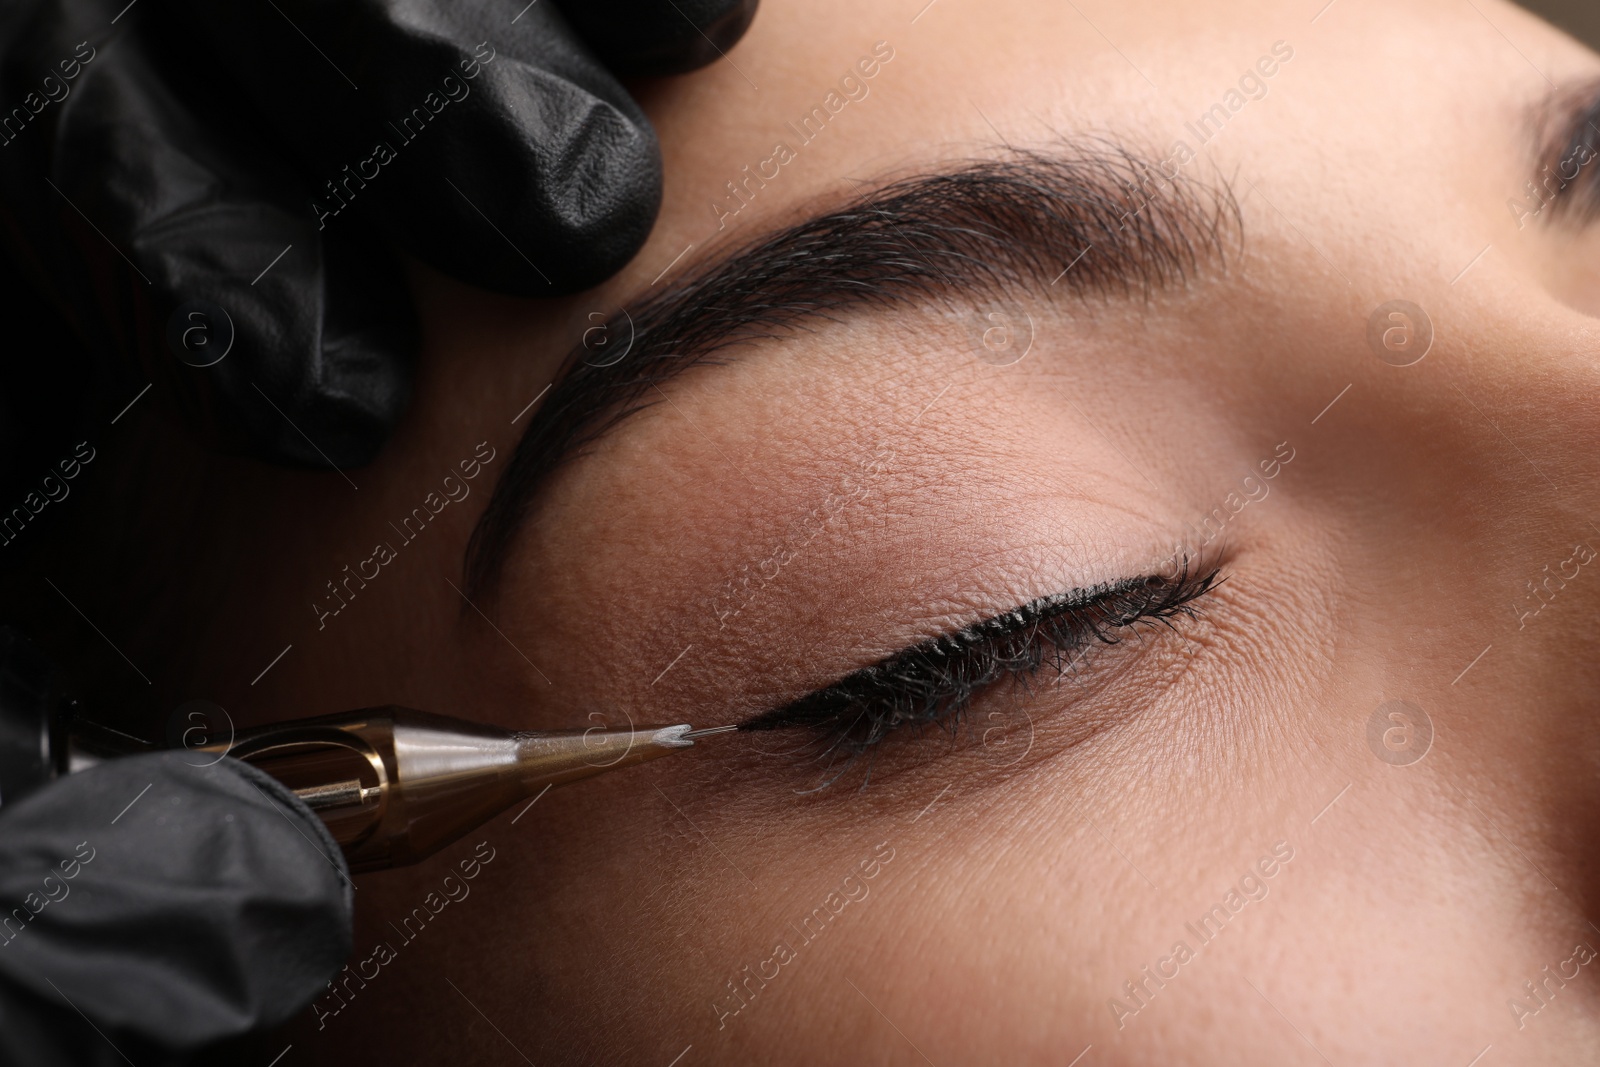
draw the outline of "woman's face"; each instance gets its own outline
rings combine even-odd
[[[415,868],[361,879],[355,964],[390,946],[377,975],[321,1001],[295,1047],[331,1059],[380,1046],[403,1062],[1281,1064],[1589,1062],[1600,1036],[1600,772],[1600,629],[1600,230],[1583,229],[1600,170],[1582,119],[1600,59],[1505,3],[1045,3],[1032,0],[768,3],[727,62],[644,91],[668,164],[661,223],[631,268],[602,290],[563,301],[516,302],[421,278],[427,345],[415,413],[379,464],[349,477],[229,470],[231,579],[208,592],[214,634],[195,653],[198,691],[259,719],[394,702],[516,727],[738,722],[790,703],[931,637],[965,629],[957,651],[903,655],[825,717],[822,697],[791,712],[820,723],[708,738],[690,753],[546,795]],[[466,584],[466,539],[525,430],[550,424],[543,390],[582,336],[599,364],[627,338],[587,331],[622,309],[683,331],[633,413],[533,487],[493,582]],[[482,841],[495,858],[412,940],[399,927]],[[399,527],[465,460],[480,466],[417,534]],[[800,226],[686,296],[682,285],[757,237]],[[392,549],[377,578],[336,601],[327,586],[373,557],[375,542]],[[719,331],[742,341],[689,368],[692,339]],[[624,381],[648,354],[644,345],[605,372]],[[285,643],[293,647],[253,688],[245,683]],[[936,723],[893,721],[931,705]],[[781,309],[834,302],[828,317]]]

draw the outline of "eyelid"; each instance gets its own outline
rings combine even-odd
[[[1560,117],[1541,152],[1541,168],[1530,188],[1536,193],[1542,189],[1552,210],[1551,218],[1567,217],[1569,222],[1586,225],[1600,216],[1600,80],[1566,94],[1565,106],[1558,105]],[[1580,155],[1587,156],[1586,161],[1580,162]]]
[[[1191,569],[1186,559],[1178,575],[1132,578],[1045,597],[954,632],[929,639],[850,674],[827,687],[740,724],[743,731],[807,728],[832,739],[824,757],[844,746],[847,755],[861,754],[904,725],[937,725],[953,735],[967,706],[983,692],[1006,678],[1026,680],[1051,663],[1063,673],[1073,669],[1079,654],[1098,644],[1117,644],[1121,632],[1141,622],[1170,624],[1174,616],[1195,614],[1190,604],[1219,584],[1219,566]]]

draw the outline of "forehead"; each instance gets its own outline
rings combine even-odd
[[[1545,91],[1544,79],[1494,33],[1432,4],[1378,14],[1362,9],[1303,23],[1251,4],[1192,11],[1147,4],[1107,11],[1000,3],[980,10],[937,2],[913,19],[890,5],[766,12],[747,42],[704,75],[661,86],[645,101],[659,125],[669,176],[661,225],[634,267],[596,302],[629,300],[817,204],[842,198],[856,181],[991,153],[998,142],[1026,147],[1090,131],[1124,137],[1156,159],[1184,159],[1183,166],[1232,176],[1245,208],[1250,257],[1179,331],[1146,330],[1135,346],[1115,330],[1059,329],[1016,383],[1055,376],[1046,390],[949,396],[945,415],[907,432],[948,438],[982,428],[961,458],[976,470],[1008,471],[1029,449],[997,434],[998,411],[1023,412],[1081,450],[1081,476],[1127,476],[1128,462],[1062,404],[1042,407],[1078,372],[1077,400],[1093,411],[1128,400],[1115,386],[1150,369],[1170,377],[1215,374],[1204,400],[1169,420],[1170,403],[1137,411],[1141,427],[1172,430],[1171,454],[1194,458],[1198,423],[1270,426],[1288,396],[1320,408],[1327,396],[1300,395],[1313,368],[1349,354],[1324,343],[1330,323],[1361,320],[1402,279],[1403,291],[1434,292],[1484,244],[1470,229],[1506,224],[1495,212],[1527,170],[1525,109]],[[781,359],[769,352],[711,371],[652,419],[628,424],[576,486],[585,506],[556,508],[558,541],[539,573],[543,597],[555,597],[549,573],[578,574],[566,554],[576,540],[615,560],[572,579],[570,604],[623,602],[618,591],[673,578],[698,588],[719,583],[726,560],[707,550],[711,572],[663,569],[650,547],[679,536],[706,545],[765,537],[778,500],[802,512],[880,443],[865,427],[876,417],[912,419],[948,378],[927,372],[929,350],[961,348],[959,331],[916,333],[881,322],[852,330],[845,344],[803,340]],[[1143,348],[1154,353],[1149,364],[1082,363],[1096,352]],[[1425,71],[1399,46],[1426,27],[1433,45]],[[1556,62],[1577,71],[1593,61],[1576,47]],[[1240,452],[1253,463],[1272,454],[1253,440]],[[873,337],[871,368],[851,346]],[[991,478],[970,495],[999,494],[1001,479]],[[937,447],[916,453],[931,473]],[[637,537],[617,537],[631,515]],[[1444,155],[1473,165],[1439,168]],[[681,493],[659,492],[676,477]]]
[[[999,142],[1030,146],[1082,132],[1107,132],[1133,140],[1156,159],[1170,158],[1180,143],[1204,166],[1240,173],[1271,202],[1275,224],[1359,209],[1388,233],[1443,227],[1450,208],[1468,199],[1496,203],[1519,184],[1526,141],[1518,124],[1525,107],[1547,87],[1543,77],[1469,7],[1429,2],[1339,6],[1313,23],[1276,5],[1241,3],[1040,4],[1025,0],[969,5],[940,1],[908,15],[904,4],[870,1],[764,8],[746,41],[704,73],[650,87],[642,97],[660,133],[667,165],[665,208],[652,242],[612,292],[632,291],[787,217],[803,202],[848,193],[853,184],[917,162],[972,156]],[[1550,77],[1592,62],[1577,46],[1552,40],[1543,54]],[[1495,7],[1496,26],[1535,35],[1537,23],[1509,7]],[[1492,169],[1438,167],[1440,152],[1495,158]],[[1424,61],[1410,44],[1421,38],[1431,43]],[[1462,191],[1460,197],[1435,195],[1441,183]],[[1375,181],[1387,186],[1381,199],[1368,195]]]
[[[1214,352],[1235,351],[1241,312],[1270,312],[1289,333],[1322,313],[1372,307],[1403,277],[1408,292],[1436,282],[1441,263],[1465,263],[1479,247],[1473,215],[1488,229],[1505,190],[1518,188],[1528,169],[1529,108],[1544,92],[1544,78],[1513,49],[1490,46],[1481,28],[1428,3],[1376,15],[1363,10],[1331,20],[1289,20],[1259,4],[1212,5],[1197,10],[1146,3],[1110,11],[1014,3],[987,5],[979,14],[963,6],[932,4],[909,18],[891,5],[869,3],[846,19],[821,10],[767,12],[748,41],[702,76],[664,83],[646,97],[669,161],[664,211],[653,240],[624,277],[593,298],[593,320],[660,292],[704,263],[884,177],[943,169],[1002,151],[1094,137],[1119,139],[1166,171],[1209,182],[1225,177],[1244,206],[1251,258],[1220,293],[1233,318],[1209,323]],[[1433,42],[1425,75],[1392,42],[1425,25]],[[1575,46],[1553,67],[1587,68],[1593,59]],[[858,366],[825,371],[859,389],[866,385]],[[1203,324],[1186,312],[1182,342],[1196,341]],[[1473,165],[1438,168],[1441,151]],[[1496,77],[1455,77],[1468,67],[1492,70]],[[757,388],[779,384],[770,370],[762,370]]]

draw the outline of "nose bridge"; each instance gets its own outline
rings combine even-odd
[[[1600,377],[1600,321],[1571,309],[1527,278],[1518,286],[1508,271],[1488,275],[1477,289],[1444,306],[1445,325],[1437,342],[1439,358],[1431,376],[1440,410],[1455,412],[1450,423],[1463,447],[1470,447],[1461,474],[1492,476],[1507,498],[1538,513],[1568,513],[1582,525],[1600,521]]]
[[[1333,403],[1306,428],[1300,476],[1309,497],[1336,510],[1328,517],[1368,544],[1374,566],[1388,572],[1393,561],[1453,556],[1448,564],[1505,584],[1530,566],[1536,575],[1548,554],[1588,538],[1600,549],[1600,348],[1600,322],[1566,307],[1505,261],[1468,284],[1419,288],[1417,300],[1374,302],[1362,344],[1352,337],[1356,323],[1337,327],[1323,351],[1340,384],[1322,387]]]

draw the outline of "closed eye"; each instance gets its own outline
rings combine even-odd
[[[1154,575],[1120,580],[1062,594],[1052,594],[961,629],[924,640],[788,704],[753,717],[738,725],[741,732],[800,728],[810,730],[830,767],[874,748],[889,735],[904,728],[936,726],[955,737],[967,709],[979,695],[1006,680],[1027,684],[1047,669],[1061,674],[1076,672],[1086,652],[1095,646],[1117,644],[1140,624],[1172,624],[1175,619],[1194,615],[1193,602],[1219,584],[1219,567],[1191,569],[1186,559],[1177,576]]]
[[[1519,208],[1534,215],[1541,214],[1545,205],[1551,207],[1549,218],[1582,227],[1600,218],[1600,84],[1591,83],[1563,91],[1546,107],[1553,120],[1549,122],[1540,153],[1541,170],[1535,181],[1529,183],[1528,196]]]

